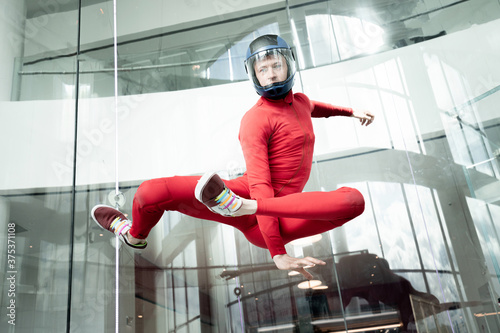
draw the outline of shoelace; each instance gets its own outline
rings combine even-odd
[[[224,188],[224,190],[215,198],[215,202],[221,207],[224,209],[234,209],[237,205],[237,198],[235,194],[230,190],[228,188]]]
[[[120,235],[124,232],[126,231],[127,227],[130,228],[130,225],[128,220],[124,220],[119,217],[117,217],[110,225],[109,230],[113,232],[118,235]]]

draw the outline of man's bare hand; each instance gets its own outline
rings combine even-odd
[[[296,258],[292,257],[287,254],[281,255],[274,255],[273,259],[278,269],[283,270],[293,270],[298,272],[304,276],[305,278],[309,280],[313,278],[312,274],[309,273],[304,267],[313,267],[316,265],[327,265],[324,261],[310,257],[300,258]]]
[[[370,124],[374,121],[375,115],[368,111],[360,109],[353,109],[353,112],[352,117],[354,117],[360,120],[362,126],[363,125],[367,126]]]

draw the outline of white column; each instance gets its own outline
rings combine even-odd
[[[0,9],[0,36],[2,36],[2,42],[0,48],[0,101],[10,101],[11,97],[13,72],[14,72],[14,64],[15,58],[23,56],[24,34],[24,30],[26,18],[26,9],[25,0],[4,0]]]

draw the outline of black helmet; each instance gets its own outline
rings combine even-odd
[[[245,67],[249,77],[253,84],[258,94],[264,97],[272,99],[279,99],[284,98],[291,89],[294,83],[294,77],[296,69],[294,56],[290,47],[284,39],[276,35],[264,35],[257,38],[250,44],[246,54]],[[257,77],[255,66],[256,62],[262,60],[271,58],[274,59],[281,64],[285,60],[287,68],[286,78],[282,81],[278,82],[274,82],[268,85],[262,86]]]

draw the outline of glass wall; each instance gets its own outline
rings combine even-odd
[[[500,2],[495,0],[444,1],[198,1],[118,1],[116,8],[116,34],[113,1],[4,1],[1,12],[0,85],[0,234],[5,243],[1,249],[0,332],[500,332],[500,168],[500,120],[497,106],[500,102]],[[314,256],[327,262],[326,266],[311,268],[313,281],[276,268],[267,250],[251,245],[240,232],[226,225],[194,219],[178,212],[166,212],[151,233],[147,250],[137,254],[121,245],[88,217],[94,204],[113,204],[129,215],[136,190],[144,180],[177,175],[198,175],[216,169],[224,179],[236,178],[246,170],[237,135],[241,118],[258,99],[246,76],[243,63],[248,45],[255,37],[268,33],[279,34],[292,45],[298,66],[294,91],[306,93],[313,100],[370,110],[377,119],[367,128],[348,118],[314,119],[316,142],[313,170],[305,191],[330,191],[346,185],[361,190],[367,203],[363,215],[330,232],[286,244],[290,256]],[[213,147],[225,141],[223,149]]]

